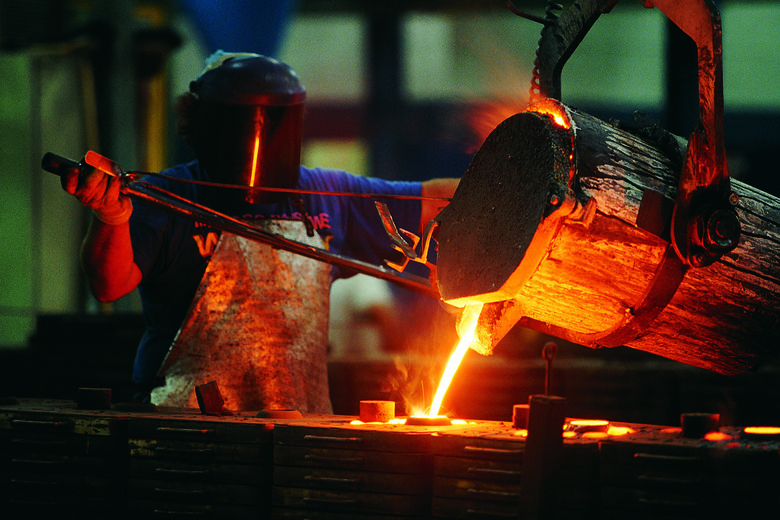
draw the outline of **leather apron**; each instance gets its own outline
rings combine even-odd
[[[152,402],[159,406],[198,408],[195,387],[216,380],[227,410],[294,410],[311,413],[332,413],[327,375],[327,350],[330,272],[329,264],[284,251],[274,249],[268,245],[223,232],[203,277],[192,304],[160,370],[166,385],[152,391]],[[308,237],[302,222],[269,220],[252,223],[258,227],[296,241],[322,248],[320,236]]]

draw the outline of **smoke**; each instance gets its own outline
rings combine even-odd
[[[394,370],[383,384],[382,391],[387,393],[397,403],[399,415],[424,415],[429,408],[443,371],[452,350],[457,343],[456,322],[457,316],[445,311],[439,304],[433,313],[421,313],[418,319],[406,324],[405,328],[413,333],[407,335],[403,354],[398,354],[393,357]]]
[[[503,101],[486,102],[472,107],[468,112],[467,116],[471,130],[474,135],[474,141],[467,151],[470,153],[476,152],[481,146],[490,133],[503,121],[512,116],[525,110],[528,106],[527,99],[513,101]]]

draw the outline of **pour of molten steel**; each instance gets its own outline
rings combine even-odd
[[[462,334],[458,344],[449,359],[443,374],[436,393],[428,417],[437,417],[445,394],[451,383],[455,373],[467,351],[475,338],[475,332],[477,324],[483,305],[482,303],[468,305],[464,308],[462,322]]]

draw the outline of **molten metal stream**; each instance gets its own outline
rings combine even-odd
[[[476,327],[483,305],[482,303],[468,305],[464,308],[462,321],[463,325],[463,334],[460,339],[458,344],[449,359],[436,393],[428,417],[437,417],[445,394],[450,385],[455,373],[467,351],[474,340]]]

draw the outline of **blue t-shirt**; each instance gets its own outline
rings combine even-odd
[[[135,262],[143,275],[139,288],[146,328],[136,354],[132,379],[143,388],[151,388],[155,383],[158,371],[192,301],[215,247],[220,231],[190,218],[177,215],[163,209],[136,201],[130,223],[130,229]],[[304,206],[315,229],[331,252],[382,266],[384,259],[398,260],[398,256],[386,234],[372,198],[302,194]],[[342,171],[301,167],[298,189],[315,191],[390,194],[420,196],[422,185],[418,182],[389,181],[352,175]],[[417,231],[421,214],[420,200],[384,199],[398,227]],[[233,217],[244,218],[302,219],[300,213],[289,200],[279,204],[257,205]],[[198,203],[205,204],[203,187],[151,176],[143,180]],[[161,172],[168,176],[201,181],[209,179],[195,160]],[[331,280],[353,275],[334,265],[331,271]]]

